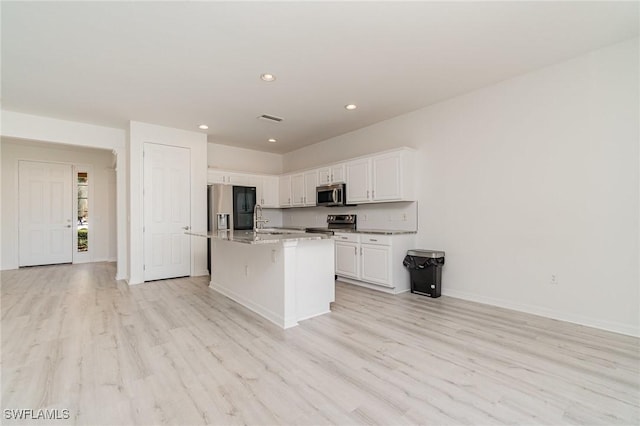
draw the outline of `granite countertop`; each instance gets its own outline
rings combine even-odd
[[[269,229],[271,232],[264,231],[256,233],[252,231],[237,231],[229,230],[225,231],[201,232],[188,231],[184,234],[195,236],[240,242],[250,244],[278,243],[284,241],[314,240],[325,239],[331,237],[321,233],[305,233],[305,227],[274,227]],[[337,233],[354,233],[365,234],[388,235],[414,234],[418,231],[396,230],[366,229],[332,229]]]
[[[280,230],[273,230],[278,233],[268,232],[254,232],[250,230],[244,231],[238,231],[229,230],[225,231],[217,231],[205,233],[191,232],[185,234],[221,240],[232,241],[247,244],[275,244],[287,241],[318,240],[327,239],[331,237],[323,234],[300,232],[302,231],[288,233],[286,232],[280,233]]]
[[[393,230],[371,229],[363,229],[359,228],[355,229],[334,229],[336,228],[330,230],[339,233],[358,233],[367,234],[390,235],[413,234],[417,234],[417,231],[401,230]],[[272,229],[295,230],[303,231],[307,228],[303,227],[283,227],[281,228],[272,228]],[[317,229],[325,229],[329,232],[329,228],[314,227],[310,228]]]

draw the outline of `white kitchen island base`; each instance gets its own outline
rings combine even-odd
[[[211,242],[211,256],[212,268],[210,288],[226,296],[260,315],[284,329],[295,326],[302,320],[330,312],[330,304],[335,298],[334,261],[334,242],[330,239],[296,239],[273,242],[265,240],[249,243],[213,238]]]

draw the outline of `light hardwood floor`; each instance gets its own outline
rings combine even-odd
[[[165,280],[131,287],[112,279],[116,271],[112,263],[50,266],[2,272],[1,326],[2,396],[2,424],[194,425],[199,424],[434,424],[640,424],[639,339],[447,297],[435,299],[409,294],[394,296],[338,283],[332,313],[302,322],[298,327],[284,331],[208,288],[206,277]],[[70,409],[70,420],[16,422],[6,419],[4,409],[41,409]]]

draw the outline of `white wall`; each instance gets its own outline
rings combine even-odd
[[[129,227],[130,249],[129,266],[129,284],[136,284],[144,282],[143,229],[143,199],[142,195],[144,181],[143,176],[143,147],[146,142],[182,147],[190,149],[191,157],[191,228],[196,230],[207,229],[207,206],[206,202],[207,186],[207,149],[206,134],[170,128],[144,123],[131,121],[129,125],[128,157],[129,161],[129,203],[130,209],[128,213]],[[206,238],[192,237],[191,248],[192,252],[191,261],[191,275],[208,275],[206,255]]]
[[[418,246],[447,251],[442,293],[634,335],[640,335],[639,286],[639,157],[639,128],[638,39],[633,39],[552,66],[284,155],[284,171],[304,168],[402,145],[418,148],[418,159],[423,165],[418,174],[420,208]],[[558,276],[558,284],[550,284],[551,274]]]
[[[0,144],[2,155],[2,250],[1,269],[18,269],[18,226],[19,222],[18,199],[18,161],[24,160],[52,162],[76,165],[90,165],[93,172],[89,177],[93,185],[90,195],[90,231],[89,252],[91,261],[115,261],[116,256],[115,199],[115,171],[112,166],[114,161],[112,152],[108,150],[81,148],[49,143],[38,143],[2,137]]]
[[[283,159],[282,155],[229,146],[220,144],[208,143],[207,153],[208,167],[234,171],[268,174],[278,174],[282,173]]]
[[[52,143],[59,143],[77,146],[112,150],[116,157],[116,214],[117,262],[116,279],[124,279],[127,268],[127,232],[126,215],[127,207],[126,168],[127,158],[125,150],[126,140],[126,133],[124,129],[119,129],[44,117],[10,111],[2,110],[0,132],[3,137],[7,137]]]

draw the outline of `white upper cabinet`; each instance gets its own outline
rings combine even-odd
[[[279,176],[279,207],[289,207],[292,205],[291,202],[292,193],[291,188],[291,175]]]
[[[317,170],[313,170],[297,174],[291,176],[291,190],[292,206],[298,207],[309,206],[315,206],[316,202],[315,198],[316,194],[316,188],[318,185],[318,175]]]
[[[258,199],[259,203],[264,207],[273,208],[279,207],[279,178],[276,176],[262,176],[259,187],[257,184]]]
[[[403,192],[402,187],[403,183],[402,174],[402,153],[398,152],[384,155],[373,157],[371,162],[372,166],[372,201],[384,201],[399,200],[403,198]]]
[[[368,158],[348,162],[345,164],[346,196],[348,204],[354,204],[371,201],[370,164],[371,160]]]
[[[335,183],[340,183],[345,182],[345,164],[338,164],[318,169],[318,185],[325,185]]]
[[[346,195],[348,204],[357,204],[402,201],[416,201],[414,172],[415,150],[408,148],[402,148],[322,167],[318,169],[303,171],[298,173],[278,176],[257,175],[212,169],[208,169],[208,183],[219,183],[232,185],[255,186],[257,190],[258,201],[266,208],[316,206],[316,186],[346,182]]]
[[[224,171],[220,170],[212,169],[208,169],[207,176],[207,180],[209,184],[213,184],[217,183],[224,184],[244,186],[255,186],[255,179],[259,177],[258,175]]]
[[[207,178],[207,182],[210,184],[214,184],[218,183],[222,184],[227,183],[226,181],[228,174],[227,172],[217,170],[213,169],[208,169]]]
[[[403,149],[347,162],[345,167],[346,173],[346,180],[347,202],[352,204],[372,202],[408,201],[415,201],[415,189],[413,173],[415,151],[408,149]]]
[[[252,186],[256,188],[257,203],[261,204],[263,207],[274,208],[280,207],[279,192],[279,177],[271,175],[261,175],[227,171],[212,169],[208,169],[208,184],[222,184],[244,186]]]
[[[316,170],[304,172],[304,188],[305,186],[304,195],[304,206],[316,206],[316,189],[318,185],[318,171]]]
[[[304,206],[305,185],[304,182],[304,173],[300,173],[291,176],[291,196],[292,200],[291,205],[299,207]]]

